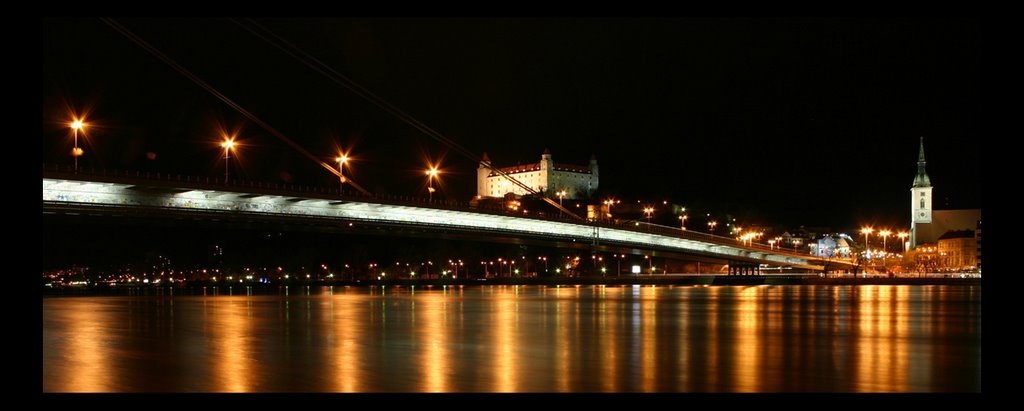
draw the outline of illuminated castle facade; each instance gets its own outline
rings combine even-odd
[[[584,166],[554,163],[550,151],[545,149],[539,163],[533,163],[497,169],[538,192],[543,192],[550,197],[557,197],[558,192],[565,190],[564,198],[572,199],[588,196],[597,189],[599,180],[598,167],[596,157],[592,156],[588,166]],[[492,169],[490,160],[485,152],[478,168],[478,197],[502,197],[509,193],[521,196],[529,193],[527,190]]]

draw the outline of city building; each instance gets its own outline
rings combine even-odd
[[[975,234],[977,249],[977,267],[980,274],[982,265],[982,220],[978,220],[977,225],[975,230]]]
[[[853,254],[854,248],[854,241],[847,234],[842,233],[835,235],[825,235],[817,239],[812,245],[811,250],[813,255],[824,258],[848,258]]]
[[[905,259],[911,266],[911,271],[921,273],[931,273],[938,272],[941,266],[941,257],[936,243],[923,243],[918,245],[915,249],[907,253]]]
[[[939,256],[939,265],[945,269],[960,271],[974,271],[977,267],[977,241],[975,235],[975,230],[960,230],[947,232],[938,239],[937,245]]]
[[[494,170],[488,155],[484,153],[478,169],[478,197],[498,198],[510,193],[520,196],[530,193],[507,177],[513,178],[536,192],[542,192],[553,198],[558,197],[558,192],[565,191],[563,198],[572,199],[588,197],[598,188],[599,177],[596,157],[592,156],[588,166],[554,163],[550,151],[545,149],[541,157],[540,162],[501,168],[497,168],[501,173]]]
[[[925,156],[922,136],[920,144],[918,163],[918,170],[911,189],[911,221],[910,248],[914,249],[925,243],[935,244],[942,235],[949,231],[973,230],[981,217],[981,209],[933,210],[932,185],[925,169]]]

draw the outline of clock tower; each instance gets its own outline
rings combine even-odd
[[[923,138],[921,136],[918,163],[918,171],[913,183],[911,190],[911,233],[910,237],[911,245],[911,249],[915,248],[918,242],[917,239],[919,232],[918,224],[932,224],[932,187],[928,176],[925,170],[925,157],[923,143]]]

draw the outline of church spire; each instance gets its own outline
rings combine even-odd
[[[925,167],[926,163],[923,142],[923,135],[920,139],[920,145],[918,163],[918,172],[915,178],[914,182],[913,187],[930,187],[930,180],[926,172]]]

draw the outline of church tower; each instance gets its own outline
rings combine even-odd
[[[917,228],[918,224],[932,224],[932,187],[928,176],[925,169],[926,164],[923,144],[923,138],[921,136],[918,163],[918,171],[913,183],[911,190],[911,249],[916,248],[919,235],[926,235]]]

